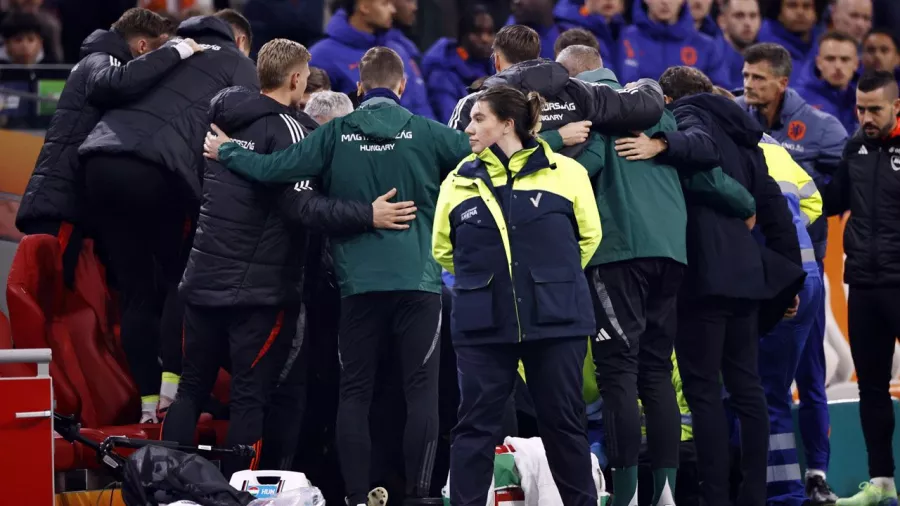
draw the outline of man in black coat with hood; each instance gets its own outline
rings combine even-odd
[[[509,85],[524,92],[535,91],[541,94],[546,101],[541,116],[541,132],[556,130],[570,123],[582,121],[592,121],[594,128],[612,132],[636,130],[642,130],[653,126],[661,119],[663,105],[658,84],[651,79],[641,79],[632,90],[619,91],[607,86],[595,86],[569,77],[568,71],[559,63],[540,59],[541,44],[540,37],[536,31],[523,25],[511,25],[502,28],[496,35],[493,46],[493,58],[497,74],[486,79],[479,90],[460,99],[448,123],[450,127],[462,131],[468,126],[471,111],[481,90],[500,85]],[[586,141],[561,149],[560,153],[575,158],[584,151]]]
[[[108,30],[97,30],[85,39],[81,47],[81,60],[73,69],[62,92],[33,172],[23,195],[16,218],[16,227],[25,234],[50,234],[69,238],[63,247],[66,281],[71,286],[85,224],[83,175],[77,152],[78,148],[98,122],[104,110],[126,104],[144,94],[183,59],[202,49],[190,39],[159,51],[153,51],[166,41],[167,21],[157,14],[145,9],[128,9]]]
[[[370,203],[333,199],[318,194],[314,179],[274,185],[251,182],[210,159],[204,173],[203,196],[197,230],[179,292],[185,298],[184,372],[176,401],[167,412],[163,438],[191,445],[202,403],[209,397],[220,366],[230,361],[231,382],[229,444],[254,445],[259,455],[251,462],[228,458],[223,464],[226,475],[244,468],[288,469],[297,442],[304,409],[307,338],[299,335],[304,350],[292,345],[305,320],[304,299],[309,302],[308,285],[314,283],[319,259],[310,242],[310,231],[347,235],[365,233],[375,228],[406,229],[404,222],[414,218],[412,203],[388,203],[389,193]],[[278,38],[263,45],[258,55],[258,73],[263,93],[243,87],[226,88],[211,100],[209,119],[248,149],[265,154],[281,150],[303,140],[308,131],[300,125],[308,118],[296,108],[305,90],[310,54],[300,43]]]
[[[258,89],[256,69],[249,57],[251,32],[249,22],[234,10],[224,10],[215,15],[190,18],[179,25],[176,35],[194,39],[204,48],[203,52],[172,71],[163,82],[127,106],[107,111],[79,149],[85,166],[87,197],[99,235],[109,257],[109,266],[119,284],[122,310],[121,336],[126,355],[141,396],[143,421],[155,421],[158,402],[163,409],[173,397],[180,377],[182,308],[177,302],[177,284],[183,272],[201,195],[200,182],[203,168],[202,143],[208,124],[209,100],[222,89],[237,85]],[[156,359],[160,353],[160,342],[162,346],[162,371]]]
[[[769,424],[766,402],[758,371],[758,339],[785,314],[805,279],[797,236],[789,208],[777,184],[769,175],[764,155],[758,145],[764,132],[731,99],[711,94],[714,86],[703,73],[690,67],[671,67],[659,78],[669,106],[678,120],[678,131],[657,133],[652,139],[642,135],[617,141],[619,155],[644,159],[658,156],[660,161],[675,166],[722,167],[723,171],[746,188],[756,199],[757,215],[746,223],[693,200],[686,191],[688,266],[679,299],[676,353],[686,398],[691,409],[703,496],[709,506],[729,503],[729,434],[722,401],[720,376],[730,396],[729,401],[741,423],[742,472],[743,477],[736,504],[740,506],[761,506],[766,504],[767,463]]]

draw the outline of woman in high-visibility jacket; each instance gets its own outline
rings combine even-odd
[[[451,449],[451,503],[459,506],[484,505],[490,484],[495,444],[500,443],[503,408],[513,388],[520,357],[524,364],[548,461],[563,503],[569,506],[596,506],[597,500],[583,418],[582,375],[588,336],[596,332],[592,304],[583,269],[598,246],[601,238],[599,213],[586,170],[574,160],[555,153],[533,133],[538,129],[543,100],[535,92],[528,95],[505,85],[482,91],[471,111],[471,122],[466,130],[473,152],[442,182],[433,231],[433,252],[437,261],[456,277],[451,320],[451,335],[456,352],[461,396],[458,421]]]

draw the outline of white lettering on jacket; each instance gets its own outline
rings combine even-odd
[[[349,134],[341,134],[341,142],[368,142],[374,140],[367,136],[355,133]],[[397,139],[412,139],[413,137],[411,131],[404,130],[398,133],[395,137]]]
[[[360,145],[360,151],[373,152],[381,152],[390,151],[395,148],[395,144],[391,143],[392,144],[364,144]]]
[[[252,141],[248,141],[237,139],[230,139],[234,142],[239,145],[243,148],[249,150],[254,150],[255,148],[255,143]]]
[[[566,102],[567,103],[550,102],[546,102],[541,109],[544,111],[553,111],[558,110],[575,111],[576,107],[574,103]]]

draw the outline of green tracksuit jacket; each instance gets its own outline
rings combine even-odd
[[[392,188],[398,189],[398,200],[413,200],[418,209],[409,229],[404,231],[379,230],[373,233],[332,239],[333,257],[342,297],[377,291],[420,291],[441,293],[440,268],[431,253],[432,224],[441,181],[471,150],[465,134],[428,119],[414,115],[389,98],[373,98],[365,102],[354,112],[324,124],[302,141],[284,150],[268,155],[262,155],[243,149],[235,143],[226,143],[219,150],[219,161],[229,169],[251,179],[264,182],[287,182],[319,176],[328,196],[370,203]]]
[[[593,266],[638,258],[668,258],[686,265],[686,235],[687,214],[682,187],[696,198],[712,200],[733,208],[734,214],[748,218],[755,213],[755,203],[751,195],[738,183],[725,175],[720,168],[696,174],[652,161],[628,161],[615,152],[615,141],[620,137],[603,135],[594,132],[585,150],[577,159],[588,171],[592,179],[602,224],[603,240],[588,265]],[[603,68],[578,74],[577,79],[618,89],[622,88],[613,72]],[[658,131],[677,131],[677,123],[672,113],[666,110],[658,124],[644,132],[650,137]]]

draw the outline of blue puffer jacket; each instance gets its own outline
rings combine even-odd
[[[800,69],[804,68],[808,61],[814,59],[815,55],[815,50],[818,46],[818,40],[822,33],[822,28],[818,26],[814,28],[812,37],[809,42],[805,42],[797,35],[788,31],[780,22],[773,20],[764,20],[758,35],[758,42],[766,42],[775,43],[780,45],[787,49],[791,56],[794,70],[789,83],[793,86],[797,85],[795,81],[800,76]]]
[[[429,102],[424,79],[417,64],[402,45],[390,40],[386,33],[380,34],[370,34],[358,31],[350,25],[345,10],[339,10],[331,18],[326,28],[327,38],[316,43],[309,49],[312,56],[310,65],[321,68],[327,72],[334,90],[355,96],[357,92],[357,82],[359,78],[359,61],[367,50],[376,46],[386,46],[396,51],[404,61],[407,77],[406,89],[400,104],[413,113],[434,120],[434,115]]]
[[[582,2],[578,0],[560,0],[554,10],[554,15],[559,26],[562,31],[574,28],[582,28],[588,30],[597,38],[600,48],[600,52],[604,63],[604,67],[619,75],[621,68],[622,61],[619,40],[619,36],[626,25],[624,18],[620,15],[615,16],[608,23],[605,17],[589,13]]]
[[[722,56],[722,66],[724,69],[724,80],[722,86],[729,90],[743,89],[743,78],[742,74],[744,62],[743,54],[736,49],[724,38],[719,38],[719,49]]]
[[[858,121],[855,108],[856,104],[856,86],[859,75],[855,76],[846,90],[840,90],[834,87],[824,80],[815,65],[815,61],[811,60],[798,78],[797,91],[813,108],[826,112],[836,117],[844,127],[848,134],[856,131],[858,127]]]
[[[635,1],[633,9],[634,24],[626,28],[621,36],[624,61],[620,82],[632,82],[642,78],[658,79],[665,70],[671,66],[688,65],[698,68],[708,75],[715,84],[727,84],[719,46],[712,38],[697,31],[688,8],[683,7],[678,21],[673,25],[651,21],[641,1]]]
[[[712,38],[717,41],[724,35],[721,29],[710,14],[703,19],[699,28],[699,32],[708,36]]]
[[[519,23],[515,20],[514,16],[510,16],[507,20],[505,26],[520,24],[527,26],[535,30],[539,35],[541,42],[541,50],[540,57],[546,59],[555,60],[554,47],[555,43],[561,32],[560,27],[556,25],[542,26],[531,24]]]
[[[456,40],[448,38],[441,38],[426,52],[422,62],[422,67],[431,104],[438,121],[445,123],[449,120],[452,113],[459,100],[468,94],[468,87],[479,78],[492,74],[492,67],[489,59],[479,60],[471,58],[465,50],[458,46]]]
[[[393,28],[387,32],[386,38],[388,42],[401,46],[411,58],[417,61],[421,61],[421,52],[416,44],[403,33],[400,29]]]
[[[765,120],[756,107],[748,106],[744,97],[739,97],[738,102],[741,107],[757,120],[767,133],[774,137],[812,177],[818,188],[825,188],[827,181],[825,174],[833,173],[840,162],[844,146],[848,138],[847,132],[837,118],[825,112],[817,110],[810,105],[793,89],[789,88],[784,97],[780,115],[771,128],[767,127]],[[827,220],[818,220],[809,227],[809,232],[814,244],[816,258],[820,260],[824,258],[827,235]]]

